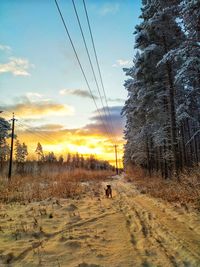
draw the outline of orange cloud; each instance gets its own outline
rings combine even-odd
[[[38,142],[41,143],[45,152],[53,151],[57,155],[63,154],[65,156],[68,152],[75,153],[77,152],[84,155],[94,154],[99,158],[111,161],[111,162],[115,159],[114,151],[114,147],[112,141],[108,137],[104,135],[99,133],[98,136],[96,133],[88,132],[86,133],[84,129],[73,129],[69,130],[63,129],[57,130],[53,130],[53,126],[51,131],[50,129],[51,127],[46,130],[42,130],[43,128],[41,126],[41,130],[37,130],[29,129],[22,131],[16,128],[16,132],[18,139],[24,142],[28,145],[29,154],[31,157],[35,154],[35,150]],[[123,139],[118,137],[119,153],[119,158],[121,158],[122,153]],[[57,125],[54,126],[57,127]]]
[[[78,152],[81,154],[86,155],[93,154],[97,156],[98,158],[108,160],[113,164],[115,160],[114,145],[117,141],[118,146],[118,158],[121,159],[123,152],[123,144],[124,142],[122,136],[123,121],[120,114],[121,107],[110,107],[110,112],[112,120],[112,125],[114,125],[114,129],[112,134],[108,135],[103,126],[102,120],[95,112],[91,119],[91,123],[88,124],[81,128],[73,129],[65,129],[64,125],[58,124],[43,124],[37,127],[30,127],[25,129],[21,128],[20,123],[16,122],[16,133],[18,138],[21,142],[25,142],[28,146],[29,156],[32,157],[35,155],[35,151],[38,141],[42,144],[44,152],[52,151],[58,155],[63,154],[64,156],[69,152],[74,153]]]
[[[11,105],[4,105],[0,106],[0,109],[5,110],[9,112],[13,112],[14,111],[17,116],[21,116],[25,119],[39,118],[51,115],[57,116],[72,115],[75,109],[71,106],[66,105],[54,102],[53,102],[49,100],[42,101],[44,100],[32,101],[30,100],[26,97],[22,97],[18,103]]]

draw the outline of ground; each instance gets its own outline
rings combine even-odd
[[[17,266],[22,267],[43,266],[54,267],[58,266],[75,267],[126,267],[149,266],[200,266],[200,216],[195,212],[151,197],[136,190],[133,183],[128,183],[120,175],[106,182],[90,183],[85,183],[85,193],[83,197],[72,199],[49,199],[39,202],[19,204],[1,204],[0,215],[0,266]],[[112,184],[113,192],[113,199],[104,198],[104,189],[107,183]]]

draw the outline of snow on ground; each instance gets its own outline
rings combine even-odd
[[[162,266],[200,266],[200,218],[196,213],[188,212],[182,209],[140,193],[135,189],[133,184],[130,184],[118,177],[101,184],[88,184],[84,196],[76,199],[48,199],[44,201],[26,204],[1,204],[0,208],[0,266],[22,266],[27,267],[38,266],[95,267],[99,266],[104,267]],[[104,194],[104,189],[107,183],[111,184],[113,189],[113,199],[105,199]]]

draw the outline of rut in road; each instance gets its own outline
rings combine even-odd
[[[130,233],[133,246],[138,254],[138,264],[145,264],[147,266],[200,266],[200,219],[198,215],[193,213],[188,213],[181,210],[176,211],[170,204],[162,202],[162,201],[139,193],[132,184],[126,182],[121,179],[117,181],[113,181],[112,186],[116,192],[116,197],[114,201],[114,205],[119,207],[119,211],[123,212]]]
[[[8,205],[2,206],[2,216],[6,211],[7,217],[0,217],[3,232],[0,232],[1,238],[0,266],[9,259],[10,266],[36,267],[40,262],[40,266],[53,267],[57,266],[68,267],[146,267],[175,267],[196,267],[200,266],[200,219],[197,214],[183,210],[161,200],[150,197],[137,191],[133,183],[128,183],[121,177],[114,178],[102,183],[93,182],[86,185],[84,196],[73,199],[54,199],[25,205]],[[19,221],[27,226],[27,230],[21,234],[19,239],[15,240],[12,235],[11,229],[20,229]],[[111,184],[113,189],[113,199],[105,198],[104,191],[106,184]],[[34,217],[39,223],[37,231],[30,227]],[[42,214],[40,210],[46,210],[47,214]],[[52,219],[47,215],[52,214]],[[9,220],[13,217],[17,220]]]

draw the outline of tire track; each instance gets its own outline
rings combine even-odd
[[[146,266],[176,266],[176,263],[172,261],[172,258],[168,256],[168,253],[164,250],[160,244],[151,238],[149,238],[151,233],[149,226],[146,222],[145,223],[144,216],[141,216],[139,211],[134,206],[130,205],[130,201],[125,197],[127,196],[121,192],[123,191],[120,192],[121,198],[121,200],[119,200],[124,208],[124,215],[127,219],[129,222],[129,227],[131,236],[134,236],[134,246],[137,250],[138,254],[140,255],[141,261],[141,266],[145,265]],[[130,219],[130,214],[131,216],[131,222]]]
[[[187,223],[179,222],[172,217],[170,213],[163,212],[161,207],[159,211],[159,204],[156,208],[148,201],[146,196],[142,195],[142,196],[130,189],[127,184],[119,180],[119,181],[112,183],[113,187],[118,193],[118,202],[123,208],[124,215],[127,219],[131,234],[135,234],[136,239],[140,240],[140,244],[138,248],[143,259],[156,266],[160,264],[159,260],[152,259],[151,255],[158,255],[155,257],[162,259],[162,266],[200,266],[200,235],[191,231]],[[148,252],[149,256],[145,257],[144,255],[147,250]],[[137,232],[135,229],[137,224]],[[131,220],[129,219],[131,214]],[[162,217],[162,212],[164,216]]]

